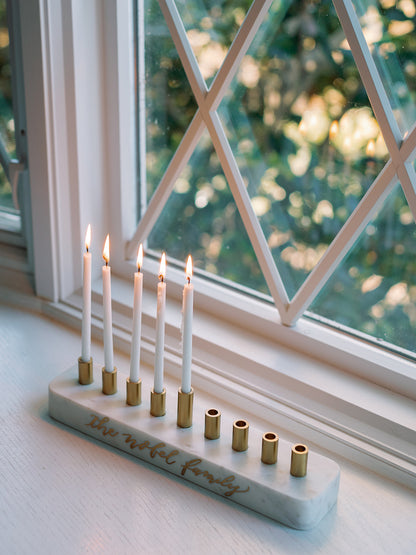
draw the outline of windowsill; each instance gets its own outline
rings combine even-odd
[[[314,345],[314,337],[322,328],[311,322],[301,321],[296,329],[284,328],[272,320],[275,316],[270,306],[270,325],[277,327],[280,342],[274,341],[272,331],[254,333],[243,321],[240,326],[201,308],[203,301],[194,312],[193,343],[193,384],[195,388],[240,407],[244,407],[244,412],[270,422],[277,422],[306,443],[312,442],[329,451],[339,453],[349,459],[412,488],[416,488],[416,423],[414,417],[414,401],[408,397],[375,384],[344,370],[345,360],[338,360],[337,366],[308,355],[296,349],[299,336],[312,338],[309,344]],[[114,345],[127,355],[130,351],[132,284],[125,280],[112,276]],[[166,319],[165,372],[177,382],[180,378],[181,349],[180,344],[181,300],[180,288],[172,284],[170,288],[175,298],[168,298]],[[154,337],[156,304],[154,291],[145,288],[142,333],[142,360],[152,367],[154,354]],[[62,303],[44,305],[44,312],[80,329],[82,298],[78,291]],[[93,336],[102,340],[101,280],[93,283]],[[411,364],[385,352],[387,363],[394,369],[394,364],[401,366],[400,375],[405,381],[410,379]],[[369,347],[357,342],[358,348],[353,359],[354,363],[374,369],[376,364],[365,359]],[[336,347],[340,353],[343,339],[338,339],[335,332],[329,331],[335,337],[331,348],[324,354],[331,360],[336,360]],[[311,353],[315,354],[325,347],[322,340]],[[199,288],[196,279],[195,290],[197,296]]]
[[[373,551],[411,552],[414,493],[390,481],[398,476],[392,472],[387,478],[376,475],[381,466],[376,457],[367,457],[343,440],[330,437],[334,430],[321,424],[318,432],[314,418],[308,424],[305,413],[273,400],[274,394],[264,398],[257,391],[251,392],[241,376],[237,382],[197,363],[194,367],[195,390],[209,405],[213,402],[226,413],[248,416],[254,427],[264,426],[281,431],[281,437],[292,442],[305,438],[313,449],[336,460],[341,465],[341,482],[337,506],[313,529],[306,532],[293,530],[186,483],[93,440],[54,421],[47,414],[47,386],[52,379],[71,365],[80,348],[80,311],[76,306],[81,300],[75,295],[71,303],[49,304],[34,296],[33,289],[25,272],[3,267],[4,257],[0,257],[0,324],[5,333],[0,346],[0,353],[5,363],[0,372],[6,386],[3,404],[5,423],[1,453],[5,481],[4,502],[9,507],[3,518],[4,548],[27,551],[42,545],[44,551],[54,552],[61,547],[63,535],[68,544],[83,552],[93,549],[108,553],[137,551],[137,544],[151,550],[156,538],[158,552],[194,552],[209,544],[205,552],[274,552],[277,544],[281,552],[288,553],[298,549],[328,553],[358,553],[364,545],[371,545]],[[176,391],[179,372],[177,351],[179,336],[175,326],[180,307],[169,301],[169,347],[167,357],[167,391]],[[129,358],[119,351],[129,351],[129,312],[116,303],[115,324],[116,362],[126,372]],[[152,310],[145,320],[143,379],[147,390],[152,378]],[[100,306],[95,292],[94,303],[97,315],[94,319],[92,354],[97,363],[102,355]],[[130,286],[114,278],[113,289],[118,298],[130,297]],[[58,325],[41,314],[42,310],[66,322],[70,327]],[[345,459],[364,459],[368,470]],[[224,368],[233,366],[234,358],[224,360]],[[153,310],[153,300],[146,297],[146,307]],[[206,316],[197,311],[196,322]],[[393,468],[384,463],[384,474]],[[381,540],[380,525],[386,532]],[[409,474],[408,485],[413,485]]]

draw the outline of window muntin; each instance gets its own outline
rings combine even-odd
[[[174,188],[160,216],[149,235],[147,243],[149,248],[160,252],[164,250],[172,257],[180,261],[185,259],[191,252],[195,268],[202,269],[214,275],[268,294],[268,289],[226,179],[208,133],[205,132],[180,177],[176,180]]]
[[[397,184],[374,219],[370,222],[349,254],[330,279],[328,283],[311,305],[310,311],[388,343],[409,351],[414,351],[414,331],[416,324],[415,302],[416,298],[416,246],[415,242],[416,226],[401,187]]]
[[[188,39],[201,71],[202,76],[209,87],[222,64],[229,49],[252,3],[252,0],[221,0],[214,2],[206,1],[201,2],[182,0],[177,0],[176,5],[186,30]]]
[[[416,13],[415,2],[407,0],[353,0],[362,27],[364,36],[368,45],[391,104],[398,126],[403,134],[409,131],[416,120],[416,65],[415,61],[416,43],[415,25],[414,20]]]
[[[145,173],[141,172],[147,199],[151,198],[164,173],[173,155],[176,151],[197,109],[196,103],[165,21],[156,0],[150,0],[143,2],[139,0],[135,16],[144,24],[145,36],[142,43],[136,45],[137,50],[144,49],[136,57],[138,78],[144,81],[145,87],[139,88],[138,97],[139,106],[142,101],[145,120],[145,135],[142,139],[146,146],[142,145],[144,156],[138,161],[145,166]],[[148,203],[144,202],[143,211]],[[139,211],[136,219],[140,218]]]
[[[386,161],[387,151],[351,53],[343,47],[345,37],[331,2],[307,3],[282,4],[280,10],[270,11],[245,57],[226,97],[219,107],[220,116],[223,121],[253,206],[289,297],[293,297],[359,202]],[[374,153],[366,154],[367,147],[374,148]]]
[[[263,273],[267,277],[268,289],[260,273],[261,283],[254,286],[266,293],[269,289],[279,309],[283,321],[287,323],[293,323],[312,302],[312,310],[317,313],[321,312],[327,317],[327,304],[332,304],[336,307],[334,291],[331,287],[332,280],[328,284],[328,291],[322,288],[335,269],[357,239],[360,233],[355,233],[353,224],[357,221],[357,229],[361,226],[366,229],[364,237],[368,236],[380,227],[370,222],[374,218],[373,208],[369,199],[375,202],[379,210],[380,199],[391,189],[390,183],[392,176],[392,166],[385,163],[389,156],[380,130],[369,106],[369,101],[364,89],[360,84],[360,79],[351,56],[358,54],[351,51],[346,41],[332,6],[331,2],[314,3],[306,2],[297,2],[293,14],[303,14],[309,24],[313,19],[310,12],[315,8],[322,19],[324,14],[328,19],[328,13],[332,14],[334,24],[327,26],[337,38],[335,49],[332,42],[331,58],[340,71],[351,72],[352,80],[355,84],[358,99],[351,95],[342,105],[343,113],[350,112],[349,116],[356,116],[356,120],[362,118],[364,125],[357,125],[353,117],[347,122],[344,140],[350,133],[350,141],[338,142],[342,134],[330,137],[328,123],[325,133],[325,140],[321,142],[315,139],[312,132],[308,137],[307,121],[303,121],[311,110],[304,110],[311,98],[303,99],[303,110],[299,109],[299,114],[291,114],[296,124],[293,128],[302,143],[309,143],[309,150],[315,149],[318,161],[313,168],[313,178],[321,187],[322,197],[316,195],[315,206],[310,215],[299,214],[297,218],[304,224],[315,216],[316,224],[320,224],[321,228],[330,228],[332,235],[322,247],[322,252],[317,254],[318,249],[316,245],[301,247],[290,237],[295,245],[286,245],[293,258],[293,264],[282,264],[282,253],[284,249],[280,249],[274,261],[277,265],[278,272],[273,274],[270,270],[270,257],[264,256],[260,263]],[[286,199],[287,205],[286,210],[299,208],[307,196],[307,188],[300,187],[288,194],[284,188],[285,197],[280,199],[277,205],[281,213],[274,220],[262,222],[262,218],[269,210],[262,215],[260,213],[271,201],[261,188],[265,183],[275,193],[284,196],[280,189],[281,185],[276,182],[276,176],[269,173],[273,166],[270,161],[276,153],[270,150],[263,159],[259,156],[260,162],[257,166],[256,171],[252,171],[253,153],[260,153],[266,141],[258,140],[254,131],[256,121],[253,117],[254,126],[247,116],[247,112],[243,112],[243,118],[235,116],[233,123],[232,110],[238,108],[235,112],[241,116],[240,106],[244,97],[244,92],[249,96],[251,87],[246,84],[243,94],[238,89],[241,84],[237,77],[228,88],[225,97],[217,108],[220,120],[241,173],[237,178],[246,186],[251,202],[251,206],[242,217],[246,228],[251,225],[253,212],[260,221],[261,228],[255,228],[250,237],[253,242],[253,234],[258,244],[253,246],[257,256],[264,253],[265,244],[268,248],[273,244],[270,240],[277,222],[284,220],[285,212],[282,202]],[[153,248],[166,250],[166,237],[174,244],[178,227],[177,217],[180,213],[181,226],[180,237],[196,240],[201,221],[200,217],[195,226],[189,219],[188,228],[184,218],[187,212],[197,213],[198,203],[204,204],[203,209],[207,207],[211,199],[218,196],[209,175],[199,178],[192,175],[190,180],[190,171],[195,172],[195,167],[201,174],[201,167],[195,160],[201,159],[197,154],[189,156],[189,163],[180,175],[176,175],[171,184],[163,183],[164,193],[164,198],[157,199],[152,208],[157,207],[156,213],[162,213],[159,219],[154,218],[155,227],[145,222],[141,222],[133,240],[130,244],[130,250],[135,240],[149,235],[149,245]],[[340,321],[348,326],[357,327],[367,333],[373,333],[376,337],[380,337],[380,319],[376,316],[381,313],[378,300],[375,305],[368,308],[369,315],[361,321],[361,315],[357,313],[351,320],[345,323],[345,314],[340,313]],[[340,271],[346,271],[349,278],[356,278],[350,297],[356,304],[360,304],[360,295],[367,295],[373,273],[365,277],[354,271],[342,270],[342,266]],[[398,201],[391,204],[396,207],[396,211],[389,209],[395,218],[403,217],[404,211],[408,211],[406,199],[398,192]],[[275,1],[270,8],[268,18],[272,18],[279,9],[284,11],[280,13],[278,18],[282,25],[288,21],[286,17],[290,15],[290,11],[283,10],[281,3]],[[205,151],[205,157],[209,160],[208,154],[215,152],[208,139],[202,138],[196,141],[195,152]],[[180,260],[185,259],[188,252],[193,250],[189,242],[176,248],[172,254]],[[236,278],[242,283],[253,287],[252,277],[257,275],[249,269]],[[299,270],[299,261],[304,262],[308,261],[307,271],[298,280],[294,279],[294,270]],[[328,173],[332,163],[334,168],[342,166],[342,170],[334,173],[335,179],[325,179],[322,169]],[[256,38],[243,60],[255,61]],[[215,268],[215,263],[206,256],[199,256],[205,269]],[[313,43],[310,36],[305,36],[303,43],[305,47],[305,58],[307,63],[308,49]],[[207,225],[203,229],[205,248],[210,246],[212,237],[207,231]],[[396,279],[396,284],[407,283],[406,287],[410,290],[414,286],[406,281],[406,277],[402,275]],[[334,196],[334,188],[337,195],[342,197],[339,205],[334,206],[329,198]],[[204,113],[202,117],[209,130],[212,139],[212,132],[210,127],[212,120]],[[189,57],[186,53],[181,55],[183,64],[189,63]],[[394,340],[389,332],[383,332],[383,339]],[[374,151],[368,151],[367,147],[373,138]],[[193,28],[189,22],[185,25],[188,35]],[[170,6],[170,9],[175,9],[172,2],[164,2],[161,4]],[[197,98],[197,104],[203,113],[202,101]],[[238,195],[242,196],[244,201],[244,193],[240,184]],[[222,273],[227,276],[225,267],[219,264]],[[188,200],[178,198],[189,192]],[[179,132],[183,136],[189,132],[189,128]],[[246,256],[249,263],[248,268],[252,264],[253,258]],[[314,256],[309,256],[309,260],[305,253],[312,254],[308,248],[312,249]],[[166,218],[171,218],[171,225],[166,225]],[[183,46],[186,41],[182,36],[179,40]],[[198,83],[198,72],[194,72],[194,78]],[[331,249],[325,250],[333,238]],[[384,277],[381,281],[386,284],[390,281]],[[411,150],[412,146],[406,145],[407,153]],[[315,297],[322,289],[320,297],[314,301]],[[403,309],[404,314],[410,311],[408,307]],[[361,126],[361,135],[355,132]],[[290,203],[290,196],[292,192],[300,194],[293,195]],[[284,286],[286,286],[288,295],[286,299]],[[311,130],[317,127],[312,121]],[[183,89],[190,91],[187,83]],[[399,238],[398,251],[402,248]],[[180,2],[177,7],[180,14],[181,10]],[[256,72],[251,63],[252,74]],[[168,128],[168,133],[172,135],[172,129]],[[399,235],[403,232],[399,224],[397,229],[401,229]],[[292,21],[292,29],[297,27]],[[247,133],[244,138],[242,128]],[[386,171],[380,173],[384,165]],[[250,186],[250,176],[254,185]],[[206,220],[216,220],[215,216]],[[218,152],[218,143],[214,147]],[[287,164],[293,175],[293,169]],[[261,30],[256,35],[261,37]],[[345,64],[346,58],[351,63]],[[232,194],[236,195],[235,186]],[[198,90],[196,96],[201,98]],[[356,252],[363,250],[357,247]],[[210,254],[216,251],[213,247]],[[170,199],[169,191],[173,191]],[[257,197],[265,197],[266,201]],[[415,138],[411,137],[412,145]],[[322,246],[318,239],[317,245]],[[259,42],[262,47],[262,42],[260,37]],[[291,228],[289,234],[294,234]],[[382,274],[374,273],[376,277]],[[249,274],[251,280],[246,280]],[[204,246],[201,241],[199,247]],[[192,138],[197,136],[196,131]],[[219,172],[214,175],[220,175],[224,178]],[[407,270],[402,268],[406,275]],[[355,88],[350,86],[350,91]],[[216,158],[214,153],[211,158]],[[334,319],[338,320],[335,313]],[[175,45],[178,46],[178,38]],[[182,89],[176,84],[176,88]],[[298,144],[298,150],[302,150]],[[266,177],[262,184],[262,178]],[[252,265],[253,269],[258,266]],[[312,161],[313,156],[309,154]],[[379,278],[375,277],[373,281]]]

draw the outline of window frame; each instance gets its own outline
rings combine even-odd
[[[95,0],[86,4],[81,0],[39,0],[20,3],[28,124],[29,159],[31,179],[36,291],[38,295],[45,298],[44,312],[80,329],[82,301],[80,293],[83,236],[88,223],[93,223],[93,335],[101,339],[102,327],[100,253],[106,233],[110,232],[115,346],[129,352],[132,293],[133,261],[127,259],[125,248],[135,229],[134,207],[138,203],[130,183],[135,183],[136,163],[134,148],[134,94],[125,84],[133,79],[132,5],[124,0]],[[274,306],[196,275],[195,280],[194,378],[196,385],[220,399],[224,396],[269,421],[278,422],[327,449],[337,449],[348,457],[411,486],[416,476],[416,431],[411,411],[416,395],[414,365],[410,360],[302,317],[293,327],[282,325]],[[166,370],[177,377],[180,371],[180,318],[182,289],[185,281],[183,269],[169,264],[167,277],[168,295]],[[144,264],[145,290],[143,360],[152,365],[154,353],[155,298],[158,262],[148,255]]]

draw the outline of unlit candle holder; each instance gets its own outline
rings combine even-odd
[[[261,460],[263,463],[271,465],[277,463],[279,436],[273,432],[268,432],[263,434],[262,441],[262,445]]]
[[[215,440],[220,437],[221,423],[221,412],[217,409],[213,408],[209,409],[205,412],[205,426],[204,435],[206,439]]]
[[[308,470],[304,477],[293,477],[291,459],[292,445],[279,438],[279,451],[277,463],[271,464],[262,445],[263,433],[250,426],[250,435],[246,450],[240,451],[233,449],[233,421],[223,416],[223,430],[220,437],[220,412],[216,409],[206,409],[199,405],[198,395],[194,401],[194,421],[192,427],[184,428],[177,425],[176,395],[152,394],[157,400],[156,412],[163,413],[158,419],[150,414],[150,399],[144,400],[140,406],[126,404],[126,390],[113,393],[110,400],[99,387],[101,368],[93,364],[94,382],[88,385],[79,385],[78,368],[76,364],[49,384],[49,413],[55,419],[123,451],[218,494],[228,501],[234,501],[295,529],[308,529],[317,525],[337,501],[340,472],[338,465],[332,460],[306,449]],[[241,419],[236,421],[238,446],[245,447],[245,432],[249,430],[247,421]],[[272,432],[266,432],[267,440],[273,442]],[[121,378],[127,380],[127,376],[119,372]],[[267,459],[262,462],[260,452]],[[305,450],[300,453],[305,460]]]

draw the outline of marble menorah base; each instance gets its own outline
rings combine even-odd
[[[78,366],[74,365],[49,384],[49,412],[53,418],[92,437],[222,496],[226,500],[240,504],[295,529],[309,529],[317,525],[337,501],[340,472],[338,465],[334,461],[309,450],[307,475],[299,479],[290,475],[291,444],[280,438],[277,464],[269,465],[260,462],[262,434],[271,430],[256,430],[250,426],[249,439],[249,448],[243,452],[232,451],[232,421],[222,416],[221,438],[214,440],[204,438],[204,412],[211,407],[201,407],[196,390],[192,428],[179,428],[176,423],[177,411],[177,391],[167,391],[166,414],[162,417],[150,416],[150,386],[148,396],[143,386],[143,403],[139,406],[126,405],[126,376],[118,371],[118,392],[113,395],[104,395],[101,390],[102,384],[101,367],[94,365],[94,383],[82,386],[78,382]]]

